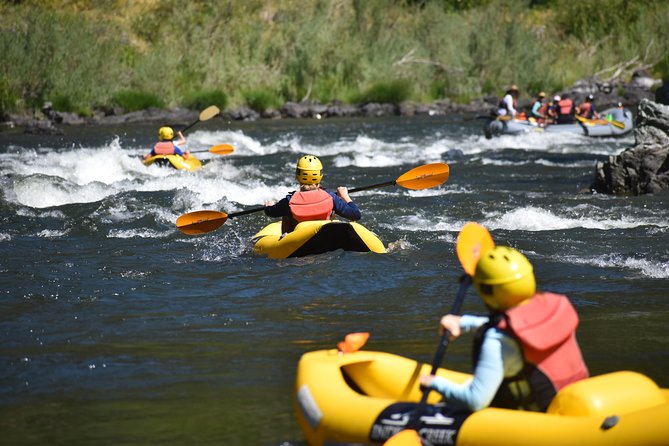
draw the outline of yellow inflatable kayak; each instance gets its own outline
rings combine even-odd
[[[479,446],[491,445],[504,446],[627,445],[669,445],[669,389],[662,389],[646,376],[631,371],[620,371],[586,379],[572,384],[560,390],[545,413],[493,408],[488,408],[465,416],[454,443],[448,419],[435,417],[436,428],[421,430],[421,435],[430,437],[436,445]],[[431,366],[389,353],[360,351],[344,354],[337,350],[322,350],[307,353],[299,360],[294,393],[294,407],[298,422],[310,446],[346,443],[366,444],[383,443],[385,439],[402,430],[408,419],[407,412],[385,417],[379,415],[403,403],[420,401],[419,377],[430,372]],[[472,376],[440,368],[438,374],[457,382],[463,382]],[[439,393],[431,392],[428,401],[431,407],[441,399]]]
[[[293,232],[282,235],[281,228],[281,222],[270,223],[253,237],[256,241],[253,252],[273,258],[301,257],[341,249],[348,251],[385,253],[386,249],[381,241],[370,231],[361,225],[354,222],[344,222],[333,220],[318,220],[299,223]]]
[[[147,166],[154,164],[154,163],[161,166],[168,166],[180,170],[193,171],[202,167],[202,163],[194,156],[192,154],[186,159],[179,155],[174,154],[172,155],[156,155],[144,160],[143,163]]]

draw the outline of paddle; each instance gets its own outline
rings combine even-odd
[[[234,151],[234,147],[229,144],[220,144],[207,149],[208,150],[191,151],[188,153],[212,153],[218,155],[226,155],[231,153]]]
[[[623,129],[625,128],[625,124],[622,122],[614,120],[609,121],[609,120],[604,119],[592,120],[579,115],[575,115],[576,119],[583,123],[602,124],[611,124],[618,128]]]
[[[470,222],[465,225],[459,234],[456,245],[457,256],[465,272],[461,279],[460,286],[451,310],[450,314],[459,314],[466,294],[467,289],[472,282],[472,278],[479,258],[483,253],[493,248],[494,243],[490,234],[484,227],[476,223]],[[430,389],[425,389],[418,405],[407,424],[407,428],[391,437],[385,442],[383,446],[421,446],[421,440],[416,428],[420,421],[420,417],[425,410]],[[432,364],[431,375],[435,375],[442,361],[450,340],[450,333],[447,329],[442,336]]]
[[[206,121],[212,118],[220,113],[220,109],[216,106],[212,105],[203,110],[199,115],[198,119],[181,130],[182,133],[189,129],[198,123],[202,121]]]
[[[433,163],[417,167],[403,174],[395,180],[357,188],[349,189],[349,193],[387,186],[396,185],[413,190],[420,190],[434,187],[443,183],[449,178],[449,166],[444,163]],[[250,209],[230,214],[222,212],[209,210],[197,211],[188,213],[181,216],[176,220],[176,226],[182,232],[189,235],[195,235],[209,232],[217,229],[224,224],[227,219],[256,212],[264,211],[265,206]]]

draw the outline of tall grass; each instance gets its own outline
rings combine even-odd
[[[629,76],[635,67],[649,67],[657,77],[669,77],[666,44],[669,39],[669,2],[658,0],[597,2],[592,0],[567,1],[511,0],[484,1],[430,0],[198,0],[125,1],[117,0],[67,2],[52,0],[0,3],[0,51],[5,60],[0,66],[0,113],[40,107],[46,99],[73,110],[111,105],[122,92],[132,91],[157,98],[160,106],[171,107],[182,105],[200,108],[209,95],[217,94],[216,100],[234,106],[252,102],[258,107],[278,101],[316,99],[326,103],[336,99],[347,102],[363,100],[375,91],[393,101],[408,99],[421,101],[442,98],[466,100],[482,95],[500,94],[513,82],[528,96],[539,90],[556,91],[596,72],[612,75],[616,67],[624,66],[621,76]]]

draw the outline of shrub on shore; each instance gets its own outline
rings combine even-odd
[[[458,0],[358,0],[336,1],[308,0],[189,1],[185,0],[78,2],[24,0],[20,2],[0,2],[0,49],[5,61],[0,67],[0,113],[41,107],[46,100],[77,111],[118,104],[129,110],[144,106],[174,107],[178,104],[199,109],[206,100],[233,106],[245,104],[258,109],[278,106],[275,102],[314,99],[325,102],[428,100],[450,98],[459,102],[487,95],[500,95],[512,82],[519,86],[522,94],[533,95],[537,90],[556,91],[594,74],[606,79],[628,77],[636,67],[648,69],[659,78],[669,76],[665,44],[669,39],[669,2],[662,0],[613,0],[605,7],[590,1],[554,2],[535,0],[462,1]],[[149,92],[160,92],[158,99]]]

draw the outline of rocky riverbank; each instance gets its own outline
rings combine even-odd
[[[635,144],[618,155],[610,157],[607,162],[597,162],[596,167],[595,180],[591,187],[592,190],[601,193],[624,195],[636,195],[665,192],[669,191],[669,106],[660,104],[644,99],[638,106],[635,128]]]
[[[348,117],[367,117],[459,114],[488,115],[495,109],[499,98],[491,96],[476,99],[467,104],[460,104],[448,99],[441,100],[426,104],[404,102],[398,105],[374,103],[358,104],[346,104],[336,101],[329,104],[322,104],[318,101],[310,100],[299,102],[288,102],[278,109],[269,109],[261,112],[245,107],[223,110],[217,118],[228,121],[253,121],[263,119],[327,118]],[[168,123],[174,125],[187,124],[197,119],[198,111],[179,108],[169,110],[153,108],[129,113],[125,113],[121,108],[113,107],[95,110],[92,116],[86,117],[70,113],[53,110],[51,103],[45,103],[41,110],[35,110],[24,114],[1,117],[0,131],[18,127],[27,133],[59,134],[61,125],[115,125],[142,122],[153,122]],[[576,82],[572,87],[556,94],[568,93],[578,103],[591,93],[595,96],[595,105],[599,110],[621,103],[628,108],[635,109],[642,99],[653,99],[657,95],[652,90],[660,85],[661,81],[652,78],[645,71],[636,71],[628,83],[618,82],[611,83],[594,77]],[[532,92],[521,92],[521,97],[517,103],[520,110],[528,108],[532,100]],[[658,95],[667,89],[666,85],[656,90]]]

